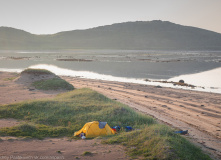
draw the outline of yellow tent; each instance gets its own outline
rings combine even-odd
[[[115,131],[111,129],[109,125],[108,126],[107,122],[103,122],[93,121],[94,122],[89,122],[84,125],[82,129],[74,133],[74,136],[78,136],[82,133],[84,133],[86,138],[90,138],[100,136],[115,134]]]

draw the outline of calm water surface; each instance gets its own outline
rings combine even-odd
[[[61,68],[68,69],[76,71],[86,71],[93,72],[106,75],[111,75],[117,77],[135,78],[154,79],[168,79],[177,76],[185,74],[191,74],[214,69],[220,67],[221,67],[221,51],[211,52],[204,51],[199,52],[195,51],[194,52],[180,51],[156,51],[122,50],[70,50],[68,51],[4,51],[0,51],[0,70],[5,69],[24,69],[34,65],[43,64],[53,65]]]

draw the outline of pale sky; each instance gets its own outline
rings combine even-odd
[[[81,29],[85,29],[105,25],[130,21],[146,21],[159,20],[168,21],[187,26],[192,26],[209,30],[221,33],[221,0],[0,0],[0,26],[6,26],[21,29],[36,34],[50,34],[62,31]]]

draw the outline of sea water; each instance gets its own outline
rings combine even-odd
[[[63,51],[0,51],[0,71],[5,71],[20,72],[27,68],[38,68],[47,69],[58,75],[75,76],[84,78],[97,79],[144,84],[153,85],[159,85],[167,87],[190,89],[194,88],[175,86],[173,84],[154,82],[154,81],[159,80],[163,81],[164,80],[177,82],[181,79],[188,83],[197,86],[193,90],[207,91],[212,92],[221,93],[221,87],[219,82],[221,82],[221,52],[217,51],[212,52],[204,51],[205,52],[199,51],[155,51],[133,50],[73,50]],[[149,79],[149,82],[144,80]]]

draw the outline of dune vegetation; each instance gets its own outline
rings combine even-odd
[[[22,74],[26,74],[24,73],[29,74],[33,74],[40,75],[44,74],[55,75],[55,74],[45,69],[39,69],[27,68],[29,69],[26,69],[20,73]]]
[[[43,80],[37,81],[33,83],[33,85],[36,89],[45,90],[61,90],[59,89],[66,90],[73,90],[74,88],[73,86],[64,80],[60,78],[52,78],[54,79]]]
[[[49,71],[44,69],[35,69],[29,68],[21,72],[21,78],[27,77],[29,78],[29,82],[31,82],[31,85],[36,88],[34,89],[45,90],[73,90],[74,88],[74,86],[62,79],[60,77]]]
[[[36,100],[13,104],[0,106],[0,118],[12,118],[24,121],[21,125],[8,128],[4,128],[0,129],[0,135],[4,136],[8,135],[42,139],[46,137],[61,137],[66,136],[73,138],[74,132],[82,128],[86,122],[99,120],[108,122],[110,126],[118,125],[122,127],[128,126],[132,126],[135,130],[127,132],[123,129],[117,134],[112,136],[102,137],[102,143],[111,144],[121,144],[126,146],[127,152],[132,158],[141,157],[145,159],[210,159],[209,155],[206,155],[197,147],[181,136],[174,133],[174,130],[164,125],[159,124],[151,117],[136,112],[127,106],[106,97],[92,90],[84,88],[85,89],[78,89],[65,93],[59,94],[56,98]]]

